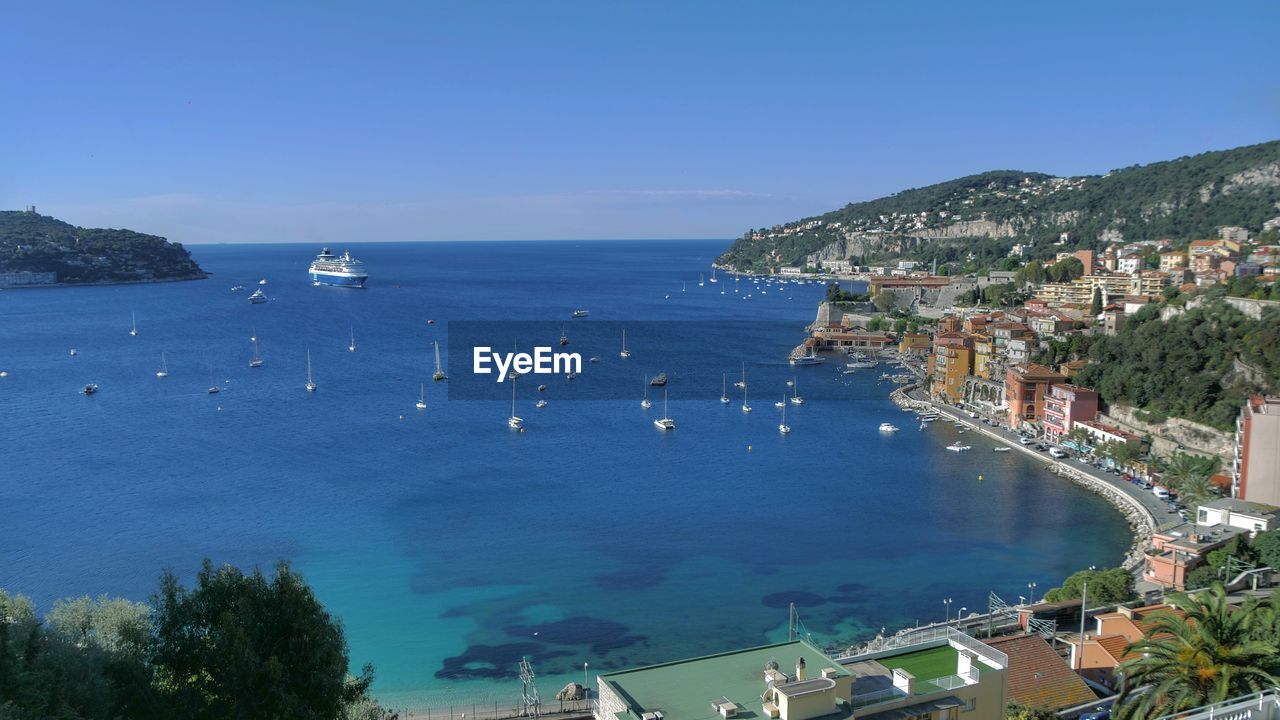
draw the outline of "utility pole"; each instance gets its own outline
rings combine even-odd
[[[795,605],[793,601],[789,606],[789,624],[788,628],[789,634],[789,641],[795,641]]]
[[[1077,651],[1077,672],[1082,674],[1083,666],[1083,656],[1085,636],[1087,608],[1087,580],[1083,584],[1082,594],[1079,645]]]

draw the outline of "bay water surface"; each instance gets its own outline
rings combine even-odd
[[[196,246],[192,254],[212,277],[196,282],[0,292],[0,484],[0,588],[29,595],[46,611],[56,598],[104,593],[146,600],[165,567],[190,580],[203,558],[248,568],[289,560],[346,628],[353,665],[376,664],[376,694],[397,707],[514,703],[520,694],[516,664],[526,655],[538,670],[543,698],[584,673],[675,659],[785,638],[789,602],[795,602],[815,643],[832,644],[941,617],[946,610],[984,611],[990,590],[1013,602],[1035,581],[1037,596],[1077,568],[1117,564],[1131,541],[1125,522],[1104,501],[1044,471],[1035,461],[968,433],[969,453],[948,453],[957,431],[941,422],[924,431],[890,403],[879,369],[842,376],[833,364],[791,369],[784,360],[813,318],[824,289],[818,285],[759,285],[726,277],[699,285],[724,242],[353,243],[372,274],[367,290],[312,287],[305,272],[318,246]],[[510,323],[513,335],[545,335],[564,324],[578,351],[600,356],[599,371],[631,383],[613,399],[576,400],[564,380],[548,381],[547,408],[535,409],[533,384],[521,389],[522,434],[507,429],[510,400],[451,400],[447,382],[432,383],[431,341],[441,340],[454,379],[468,371],[447,348],[450,322]],[[634,357],[622,361],[612,340],[581,345],[584,323],[693,328],[686,347],[661,347],[641,329],[627,338]],[[669,387],[674,433],[653,428],[663,406],[640,408],[643,377],[678,364]],[[718,402],[722,373],[740,373],[746,363],[754,413]],[[793,376],[809,402],[787,408],[790,436],[780,435],[774,402]],[[245,299],[263,277],[270,303],[253,306]],[[247,368],[256,333],[266,366]],[[309,349],[318,392],[303,390]],[[900,425],[898,434],[876,432],[884,420]],[[78,393],[90,381],[102,387],[92,398]],[[568,320],[577,306],[591,310],[589,319]],[[171,376],[156,379],[163,351]],[[426,411],[413,407],[424,383]]]

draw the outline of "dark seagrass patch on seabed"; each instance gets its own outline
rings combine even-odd
[[[549,650],[542,644],[531,642],[494,645],[470,645],[462,655],[449,657],[444,659],[442,668],[434,673],[435,677],[441,679],[508,679],[518,677],[518,659],[527,656],[536,657],[543,660],[572,655],[570,651]]]

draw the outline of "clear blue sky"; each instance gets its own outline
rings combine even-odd
[[[188,242],[601,238],[721,238],[911,187],[990,169],[1013,168],[1075,175],[1280,138],[1280,54],[1275,51],[1280,2],[742,2],[335,2],[27,2],[6,4],[0,33],[1,208],[27,205],[81,225],[125,226]]]

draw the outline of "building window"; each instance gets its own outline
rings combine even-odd
[[[966,700],[962,709],[962,712],[970,712],[976,709],[976,698],[971,698]]]

